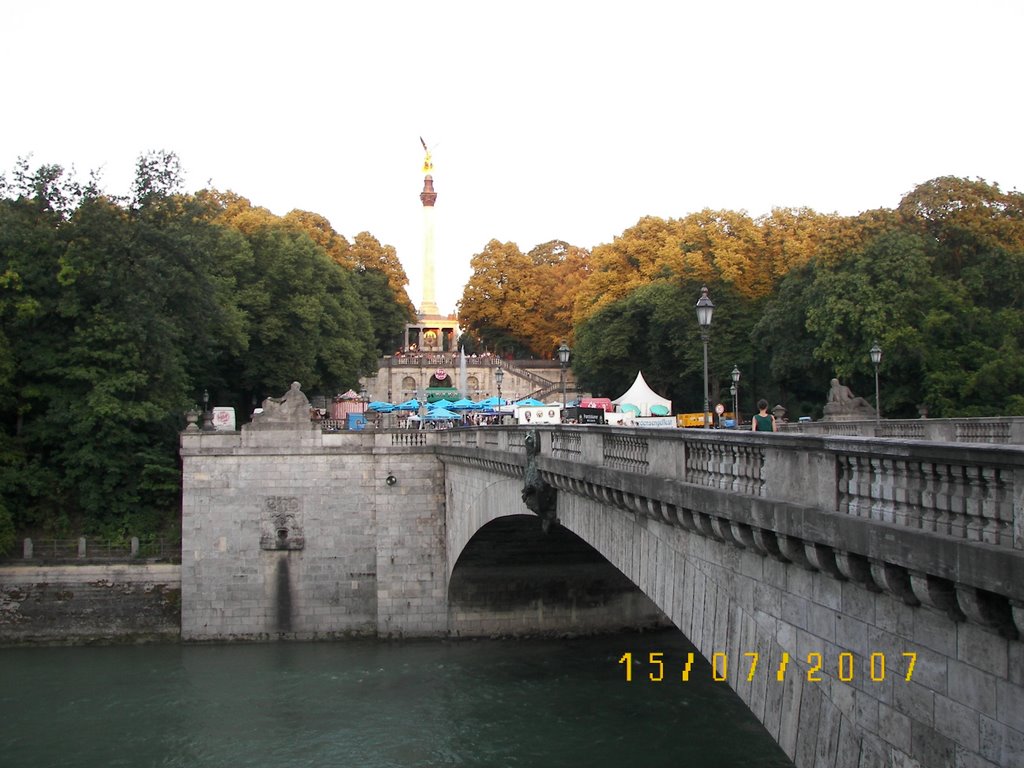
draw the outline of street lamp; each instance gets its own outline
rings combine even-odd
[[[360,394],[360,401],[362,405],[362,412],[365,414],[369,400],[368,399],[366,386],[364,381],[361,385]]]
[[[571,350],[567,343],[563,340],[557,351],[561,369],[561,378],[562,406],[565,407],[566,403],[566,368],[571,354]]]
[[[499,402],[499,410],[502,404],[501,388],[505,373],[499,364],[495,372],[495,379],[497,387],[497,395]]]
[[[880,401],[879,378],[879,367],[882,357],[882,350],[876,340],[869,352],[870,358],[874,366],[875,374],[876,406],[876,425],[880,424]]]
[[[708,364],[708,342],[714,306],[708,295],[708,289],[704,285],[701,296],[696,304],[696,312],[701,334],[703,345],[704,369],[704,429],[710,429],[709,410],[710,412],[709,393]]]
[[[213,421],[212,414],[209,410],[209,404],[210,396],[208,390],[204,388],[203,399],[204,406],[203,409],[203,424],[202,429],[208,431],[213,429]]]
[[[736,365],[731,373],[731,375],[733,384],[731,390],[734,399],[733,406],[734,419],[736,427],[739,428],[740,424],[740,417],[738,409],[738,398],[740,375],[740,371]]]

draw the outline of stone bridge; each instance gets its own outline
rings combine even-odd
[[[641,625],[668,620],[683,632],[711,665],[708,672],[728,682],[798,766],[1007,766],[1024,764],[1024,454],[1020,447],[795,435],[563,426],[540,431],[539,476],[556,491],[558,524],[545,536],[522,504],[526,431],[518,428],[323,434],[315,430],[183,434],[182,634],[187,639],[321,638],[360,633],[404,636],[581,630],[619,623]],[[666,660],[666,684],[681,685],[683,660]],[[529,603],[515,596],[516,585],[541,590]]]

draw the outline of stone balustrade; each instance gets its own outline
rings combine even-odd
[[[873,420],[797,422],[780,424],[780,432],[827,436],[877,437],[910,440],[922,440],[946,442],[1009,444],[1024,445],[1024,417],[981,417],[977,418],[883,420],[879,423]]]
[[[755,434],[744,432],[685,430],[653,430],[564,426],[550,429],[542,451],[552,457],[642,475],[666,474],[688,483],[750,496],[807,504],[826,510],[1013,549],[1024,550],[1024,522],[1021,518],[1021,501],[1024,496],[1024,448],[989,445],[867,439]],[[486,430],[490,449],[522,451],[522,428]],[[426,434],[444,445],[478,444],[476,429]]]

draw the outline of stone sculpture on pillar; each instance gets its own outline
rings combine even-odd
[[[280,397],[269,397],[264,400],[262,406],[262,411],[253,415],[252,421],[249,427],[253,429],[288,429],[313,428],[310,416],[310,403],[306,395],[302,392],[300,383],[296,381],[291,384],[289,391]]]
[[[863,398],[854,395],[850,388],[840,383],[839,378],[833,378],[824,410],[823,421],[850,421],[869,420],[875,417],[875,408]]]

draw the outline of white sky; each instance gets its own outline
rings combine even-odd
[[[86,173],[101,167],[107,192],[127,194],[138,155],[153,148],[176,152],[188,174],[187,188],[229,188],[280,215],[296,207],[320,213],[349,239],[364,229],[396,248],[411,281],[408,293],[417,307],[422,298],[421,134],[435,150],[437,300],[442,312],[453,311],[469,273],[469,261],[491,238],[515,242],[524,251],[556,237],[586,248],[610,241],[645,215],[681,217],[706,207],[745,210],[755,217],[783,205],[848,214],[894,205],[917,184],[942,175],[985,178],[1007,190],[1024,188],[1019,50],[1024,26],[1024,4],[1013,0],[859,0],[855,2],[602,1],[330,2],[35,0],[4,5],[0,35],[5,67],[0,125],[0,170],[10,171],[19,155]]]

